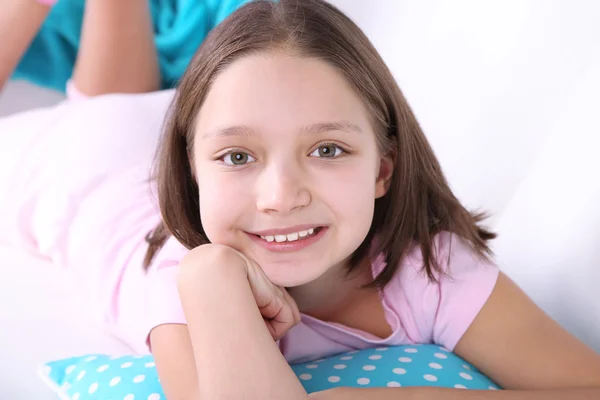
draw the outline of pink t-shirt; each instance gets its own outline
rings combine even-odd
[[[431,283],[421,268],[422,262],[420,249],[416,245],[402,263],[393,279],[381,293],[386,318],[393,331],[389,337],[381,338],[339,324],[322,321],[302,314],[301,322],[293,328],[279,342],[281,351],[289,362],[298,362],[312,360],[346,351],[381,346],[435,343],[452,350],[468,328],[487,300],[495,285],[499,272],[496,266],[475,256],[466,243],[456,236],[443,232],[435,238],[437,260],[444,271],[449,273],[449,277],[441,277],[438,283]],[[148,332],[158,325],[171,323],[186,324],[177,289],[178,262],[188,251],[172,237],[158,254],[150,274],[148,313]],[[374,277],[385,267],[384,257],[380,255],[373,260],[372,268]]]

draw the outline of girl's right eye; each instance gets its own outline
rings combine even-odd
[[[244,152],[238,151],[232,151],[222,156],[223,163],[230,166],[237,166],[244,165],[256,161],[252,156]]]

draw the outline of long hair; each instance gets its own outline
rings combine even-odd
[[[209,242],[203,230],[198,201],[198,188],[192,167],[193,163],[194,124],[204,100],[216,77],[229,65],[245,55],[284,51],[302,57],[320,59],[337,69],[349,82],[366,106],[371,118],[380,152],[394,157],[394,167],[388,193],[375,201],[374,217],[367,237],[350,258],[349,273],[370,253],[374,237],[378,248],[373,250],[385,254],[387,265],[371,284],[383,287],[391,280],[405,254],[416,244],[420,246],[424,268],[430,280],[435,281],[442,270],[436,261],[433,237],[444,230],[454,233],[470,244],[474,252],[484,259],[492,254],[487,243],[495,234],[479,225],[485,215],[468,212],[453,194],[438,162],[421,128],[391,73],[374,47],[358,26],[335,7],[322,0],[258,0],[241,7],[213,30],[202,44],[183,77],[176,91],[157,156],[155,175],[157,181],[159,203],[163,221],[147,238],[149,245],[145,261],[146,268],[170,234],[189,249]]]

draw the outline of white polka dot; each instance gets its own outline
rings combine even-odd
[[[126,362],[122,364],[121,363],[121,368],[128,368],[132,366],[134,364],[131,362]]]
[[[493,386],[489,386],[488,389],[491,390],[499,390],[497,387]]]
[[[98,388],[98,383],[94,383],[89,387],[88,392],[90,394],[92,394],[96,392]]]
[[[435,357],[439,359],[447,359],[448,357],[447,355],[440,353],[435,353],[434,356]]]
[[[324,359],[320,359],[313,362],[318,363],[320,363],[326,360]]]
[[[465,364],[462,365],[462,366],[464,369],[471,370],[471,367]]]
[[[389,349],[386,347],[379,347],[381,348],[376,348],[375,351],[386,351]]]
[[[439,349],[444,352],[449,352],[451,351],[446,348],[442,346],[440,346]]]
[[[121,382],[121,378],[120,377],[116,377],[114,378],[110,381],[109,385],[112,387],[116,386],[117,384]]]
[[[431,368],[436,369],[440,369],[444,368],[438,363],[430,363],[429,366]]]
[[[332,383],[336,383],[340,381],[342,379],[338,376],[330,376],[329,378],[328,376],[328,381]]]
[[[337,364],[332,367],[335,369],[339,369],[337,370],[345,369],[347,366],[344,364]]]
[[[139,359],[145,357],[141,355],[136,355],[132,357],[135,359]]]
[[[417,349],[413,348],[408,348],[404,349],[404,352],[409,353],[417,353],[418,351]]]
[[[459,389],[467,389],[467,387],[463,385],[459,384],[455,384],[454,387],[454,388]]]
[[[102,372],[106,371],[109,367],[109,365],[105,364],[103,365],[99,367],[98,367],[96,371],[98,372]]]
[[[112,360],[116,360],[122,357],[123,356],[112,356],[108,359]]]
[[[364,378],[359,378],[357,381],[358,384],[362,385],[366,385],[370,383],[370,379],[366,378],[362,377]]]
[[[401,387],[401,384],[397,382],[393,381],[391,381],[387,383],[387,387]]]
[[[310,364],[305,366],[307,367],[305,368],[309,369],[313,369],[318,368],[318,365],[316,364]]]
[[[439,379],[435,376],[430,374],[427,374],[423,376],[424,379],[428,381],[433,382],[437,381]]]
[[[372,355],[368,357],[369,359],[374,360],[378,360],[382,358],[382,356],[380,355]]]
[[[161,398],[160,394],[156,393],[154,393],[150,395],[147,400],[160,400]]]
[[[76,379],[78,381],[80,381],[85,376],[86,372],[87,371],[81,371],[78,375]]]
[[[51,373],[52,369],[50,366],[44,366],[43,372],[45,373],[43,374],[49,375]]]
[[[145,379],[145,375],[137,375],[133,380],[134,383],[140,383],[144,381]]]
[[[65,382],[61,387],[61,388],[63,391],[67,391],[71,388],[71,384],[67,382]]]
[[[132,394],[129,394],[125,396],[123,400],[134,400],[135,398],[136,397]]]
[[[74,395],[73,393],[72,400],[79,400],[80,396],[80,394],[79,393],[75,393]]]
[[[351,351],[346,354],[355,354],[359,352],[356,350],[352,351]]]
[[[308,380],[312,379],[312,375],[308,374],[301,374],[300,376],[299,374],[299,379],[304,380]]]
[[[89,356],[91,357],[87,357],[84,361],[86,362],[90,362],[98,358],[96,357],[98,356]]]
[[[343,356],[345,357],[340,357],[340,360],[345,360],[343,361],[351,360],[354,358],[351,356]]]
[[[376,369],[377,368],[373,365],[365,365],[364,367],[363,365],[363,370],[368,371],[372,371]]]
[[[155,367],[155,363],[153,362],[149,362],[143,365],[147,368],[151,368]]]
[[[395,374],[402,375],[406,374],[407,371],[405,369],[401,368],[395,368],[391,371]]]
[[[467,380],[471,380],[473,379],[471,375],[467,373],[463,372],[462,371],[459,375],[463,378]]]
[[[76,368],[76,366],[74,365],[72,365],[70,366],[65,369],[65,373],[67,374],[71,374]]]
[[[412,362],[412,359],[408,357],[400,357],[398,360],[403,363],[408,363]]]

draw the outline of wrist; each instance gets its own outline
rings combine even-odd
[[[239,279],[247,280],[247,267],[241,258],[235,254],[233,250],[225,246],[211,245],[203,245],[191,250],[181,261],[179,265],[178,288],[180,292],[197,292],[200,286],[211,288],[219,281],[228,281],[232,282]]]

